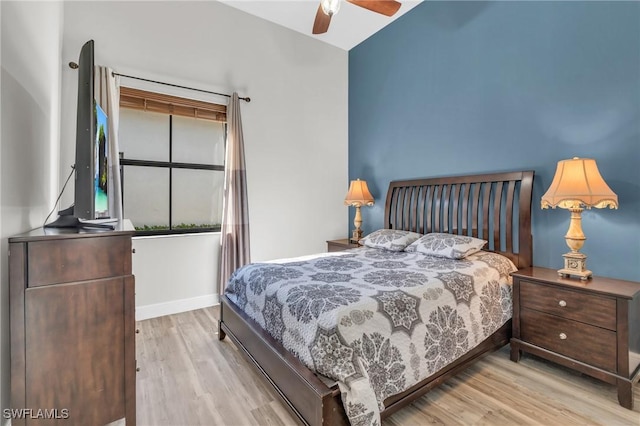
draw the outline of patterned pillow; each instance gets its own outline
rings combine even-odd
[[[425,254],[454,259],[461,259],[476,252],[480,251],[487,241],[467,236],[442,233],[431,233],[425,235],[404,249],[407,252],[419,252]]]
[[[390,229],[380,229],[366,236],[359,241],[359,243],[365,246],[373,248],[379,248],[397,252],[402,251],[410,244],[419,239],[422,235],[414,232]]]

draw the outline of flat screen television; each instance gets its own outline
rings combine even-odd
[[[107,116],[95,100],[94,93],[94,41],[90,40],[84,44],[81,50],[78,63],[78,81],[75,156],[74,172],[75,176],[74,195],[74,202],[72,206],[59,212],[58,220],[44,226],[55,228],[107,228],[114,229],[112,225],[97,223],[95,221],[109,218],[108,181],[108,139]]]

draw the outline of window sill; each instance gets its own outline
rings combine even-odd
[[[161,230],[136,230],[134,236],[136,237],[159,236],[165,236],[178,235],[189,234],[212,233],[219,233],[221,229],[218,227],[212,227],[210,228],[187,228],[183,229]]]

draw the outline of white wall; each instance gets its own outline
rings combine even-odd
[[[228,93],[236,91],[242,96],[251,96],[252,102],[241,104],[247,166],[252,260],[257,261],[326,251],[326,240],[345,236],[348,228],[348,211],[342,202],[348,188],[347,164],[348,157],[348,56],[347,52],[216,2],[93,2],[65,2],[64,11],[63,62],[76,61],[82,44],[91,38],[95,40],[96,63],[108,66],[119,72],[209,90]],[[151,294],[151,289],[167,297],[149,303],[160,304],[176,298],[195,297],[186,283],[177,283],[169,279],[157,280],[153,272],[140,265],[134,256],[139,308],[148,304],[142,294]],[[62,165],[73,163],[74,115],[77,77],[65,66],[62,77]],[[215,102],[227,102],[225,98],[151,85],[123,79],[123,84],[184,96],[188,95]],[[210,273],[208,264],[192,272],[205,276]],[[219,239],[213,237],[207,250],[211,253]],[[159,246],[148,250],[162,254],[165,250]],[[174,287],[183,289],[183,293],[172,294]],[[68,171],[64,166],[60,172],[61,180]],[[208,295],[215,293],[213,281]],[[157,258],[159,265],[165,258]]]
[[[247,159],[252,246],[252,257],[257,260],[323,251],[326,239],[345,235],[348,218],[347,209],[341,205],[348,186],[347,169],[348,139],[347,94],[348,54],[344,51],[216,2],[146,2],[65,2],[63,62],[76,60],[81,46],[88,39],[95,39],[96,62],[128,73],[224,92],[236,90],[243,96],[251,96],[252,103],[242,103],[242,110]],[[68,114],[75,110],[75,72],[65,68],[63,75],[63,103],[73,107],[63,109],[63,161],[73,162],[71,150],[75,117]]]
[[[58,189],[60,101],[61,40],[63,19],[61,2],[15,2],[1,1],[0,5],[1,25],[1,83],[0,102],[1,106],[0,183],[0,233],[1,241],[0,260],[0,408],[9,407],[9,353],[7,242],[8,237],[42,225],[48,211],[52,208]]]
[[[220,233],[200,233],[176,236],[137,237],[133,239],[133,247],[135,251],[133,258],[133,271],[136,281],[136,321],[210,306],[219,302],[218,294],[214,294],[212,284],[217,281],[219,266],[213,259],[219,259],[220,249],[219,245]]]

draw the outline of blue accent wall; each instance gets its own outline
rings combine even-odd
[[[619,210],[584,210],[582,224],[587,240],[582,250],[588,257],[587,265],[596,275],[640,281],[640,2],[448,2],[426,1],[349,52],[349,177],[365,179],[376,200],[375,206],[362,208],[364,234],[382,227],[385,198],[390,180],[517,170],[535,170],[532,219],[535,266],[562,268],[562,254],[569,251],[564,240],[571,214],[564,209],[540,210],[540,199],[552,181],[557,161],[575,156],[595,158],[603,177],[619,198]],[[350,222],[355,212],[350,207]]]

